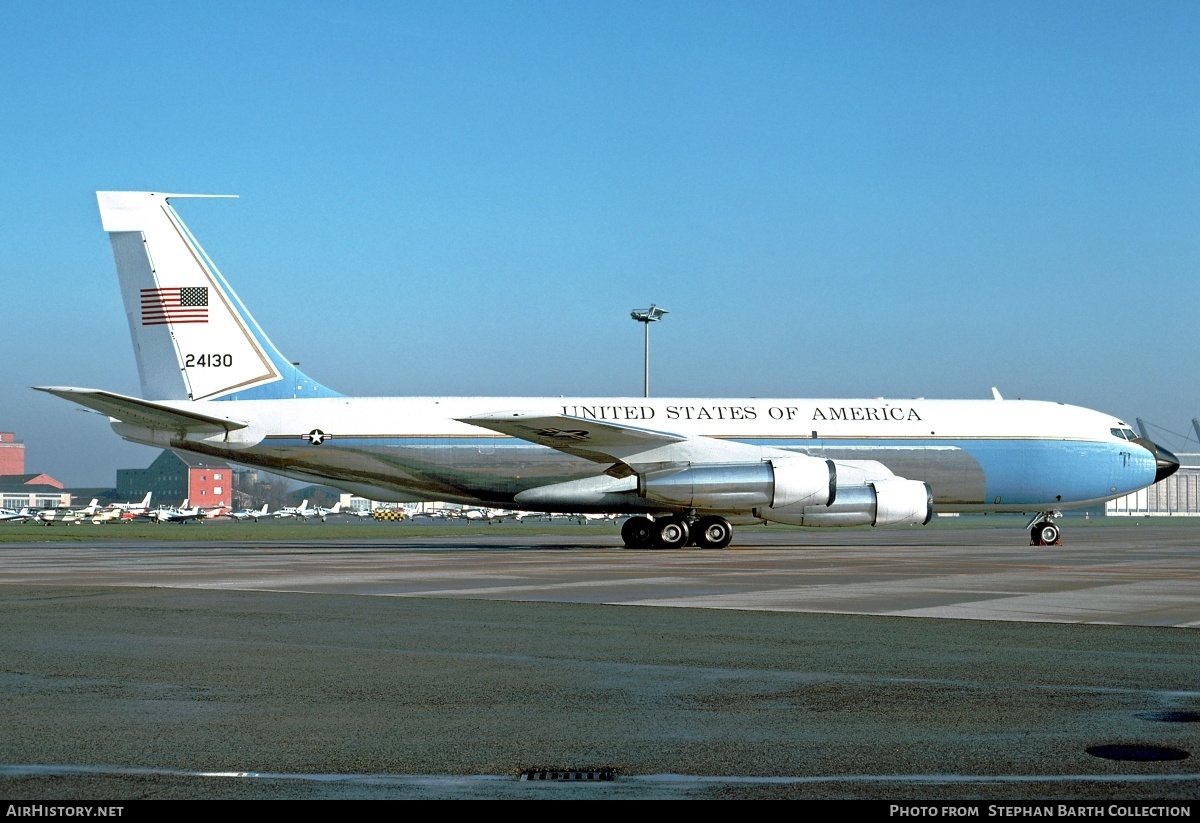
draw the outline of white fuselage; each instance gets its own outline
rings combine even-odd
[[[1126,427],[1118,419],[1089,409],[1041,401],[771,399],[446,397],[382,398],[330,398],[212,401],[160,401],[162,405],[245,423],[245,427],[227,433],[185,436],[114,421],[114,430],[128,439],[163,447],[180,448],[264,468],[301,479],[332,484],[377,500],[437,500],[513,507],[514,497],[525,490],[600,475],[606,466],[463,422],[462,418],[508,411],[540,412],[584,421],[601,420],[632,428],[761,446],[766,454],[781,451],[831,459],[836,462],[875,461],[898,475],[929,483],[937,511],[1030,511],[1080,506],[1126,494],[1154,481],[1155,459],[1150,452],[1116,433]],[[567,500],[558,507],[542,501],[544,510],[581,510]],[[630,510],[657,511],[660,505],[632,503]]]

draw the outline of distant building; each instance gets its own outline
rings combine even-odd
[[[28,486],[40,485],[52,487],[56,489],[63,489],[65,484],[43,473],[41,474],[29,473],[31,474],[20,474],[0,476],[0,482],[8,485],[19,486],[23,485]]]
[[[1105,506],[1105,516],[1200,516],[1200,454],[1179,452],[1176,456],[1180,462],[1180,467],[1175,473],[1145,489],[1107,502]]]
[[[63,490],[63,483],[44,473],[25,473],[25,444],[16,440],[13,432],[0,432],[0,507],[8,509],[35,508],[51,508],[71,505],[72,497],[70,493]]]
[[[38,509],[53,508],[72,505],[71,493],[62,491],[62,484],[56,481],[52,484],[46,483],[33,483],[14,481],[13,477],[0,477],[0,507],[17,510],[24,508]],[[38,475],[22,475],[18,477],[43,477]]]
[[[221,460],[166,450],[146,469],[117,469],[117,496],[126,500],[138,500],[150,491],[153,495],[152,503],[173,505],[188,499],[191,505],[205,507],[232,506],[233,492],[233,471],[229,464]]]
[[[1105,512],[1106,516],[1200,516],[1200,467],[1184,466],[1167,478],[1137,492],[1106,502]]]
[[[0,476],[25,475],[25,446],[23,442],[16,441],[14,432],[0,432]]]

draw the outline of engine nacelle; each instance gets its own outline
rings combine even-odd
[[[804,456],[793,458],[779,458],[759,463],[698,465],[647,472],[638,476],[638,494],[648,500],[680,507],[729,511],[754,509],[758,507],[825,506],[836,498],[836,470],[833,461]]]
[[[783,507],[762,507],[755,510],[754,514],[764,520],[794,525],[815,527],[926,525],[933,515],[932,492],[927,483],[898,478],[874,481],[860,486],[843,486],[838,489],[836,502],[828,506],[794,505]]]

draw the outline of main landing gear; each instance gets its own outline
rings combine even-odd
[[[698,519],[672,515],[654,520],[645,516],[633,516],[622,525],[622,539],[629,549],[674,549],[692,545],[704,548],[726,548],[732,539],[732,528],[728,521],[719,516],[707,516]]]
[[[1058,512],[1045,512],[1036,516],[1030,524],[1030,546],[1061,546],[1061,529],[1053,523],[1053,518],[1060,516]]]

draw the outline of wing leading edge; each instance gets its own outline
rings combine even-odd
[[[605,472],[615,477],[623,477],[650,469],[674,465],[760,462],[774,458],[819,460],[785,451],[703,436],[690,436],[565,415],[548,415],[542,412],[522,411],[506,411],[457,418],[461,421],[599,463],[614,464]]]

